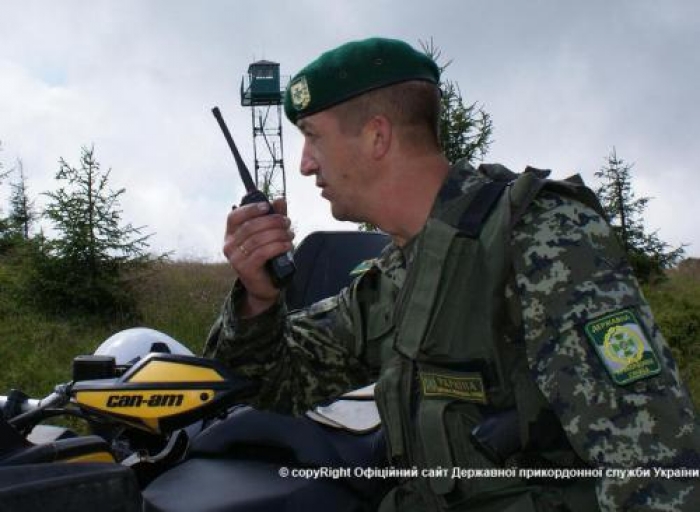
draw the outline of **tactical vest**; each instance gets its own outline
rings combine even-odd
[[[545,510],[539,503],[546,488],[514,478],[455,478],[452,468],[490,470],[515,463],[526,464],[528,452],[537,456],[535,464],[582,464],[568,444],[559,424],[528,373],[524,343],[509,343],[508,303],[505,296],[506,282],[511,274],[511,230],[542,188],[568,196],[603,212],[594,194],[577,179],[554,181],[545,179],[545,172],[529,168],[519,176],[500,166],[481,166],[492,180],[466,194],[460,193],[436,208],[415,241],[415,258],[408,267],[404,287],[397,293],[379,272],[368,272],[356,284],[360,304],[356,325],[362,325],[365,331],[357,333],[381,363],[381,373],[375,392],[393,465],[432,471],[428,478],[419,477],[406,483],[429,510],[510,510]],[[479,444],[475,428],[515,419],[515,443],[506,461]],[[566,503],[573,510],[595,510],[594,481],[588,480],[578,488],[559,492],[550,500],[553,507]],[[537,429],[554,425],[558,428],[549,433]],[[547,459],[547,451],[558,456]]]

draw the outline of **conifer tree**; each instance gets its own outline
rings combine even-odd
[[[648,233],[644,225],[643,214],[651,198],[647,197],[636,197],[632,185],[632,172],[633,164],[628,164],[617,155],[615,147],[607,157],[606,164],[594,174],[603,181],[596,191],[614,229],[638,279],[645,282],[661,278],[664,270],[673,266],[681,260],[684,254],[684,245],[674,248],[659,238],[657,231]]]
[[[0,255],[8,248],[8,241],[11,234],[10,227],[10,221],[4,214],[3,209],[0,205]],[[10,170],[5,170],[2,161],[0,161],[0,186],[2,185],[4,180],[8,177]],[[2,141],[0,141],[0,153],[2,150]]]
[[[33,201],[29,199],[27,182],[22,161],[18,159],[14,170],[17,174],[16,181],[11,183],[10,211],[8,218],[11,230],[22,239],[26,241],[29,240],[32,226],[37,216]]]
[[[439,121],[439,129],[440,143],[443,151],[450,164],[465,158],[470,164],[483,160],[492,142],[493,126],[491,116],[480,106],[475,102],[469,105],[465,105],[459,86],[453,81],[443,78],[440,85],[442,94],[441,99],[441,109]],[[429,42],[420,42],[424,53],[436,62],[440,61],[441,51],[430,38]],[[360,230],[366,231],[375,231],[376,227],[368,223],[361,223]],[[438,64],[442,76],[452,61],[449,61],[443,65]]]
[[[444,153],[450,163],[454,163],[464,158],[471,164],[483,160],[492,142],[493,126],[491,116],[480,106],[475,102],[469,105],[465,105],[459,85],[452,80],[444,78],[444,74],[452,61],[448,61],[444,64],[439,64],[442,52],[431,39],[427,42],[421,42],[422,50],[438,64],[442,78],[440,86],[442,94],[441,101],[441,111],[439,123],[440,142]]]
[[[147,252],[149,235],[141,234],[144,228],[122,223],[119,199],[125,192],[124,188],[114,191],[109,186],[110,170],[104,171],[95,157],[94,147],[83,147],[79,167],[73,167],[64,158],[60,159],[56,179],[61,185],[56,191],[45,194],[50,200],[43,214],[52,222],[57,235],[45,242],[43,253],[43,260],[39,266],[40,286],[48,299],[44,302],[60,308],[70,308],[93,313],[111,313],[116,310],[128,313],[131,303],[124,276],[128,270],[150,260]]]

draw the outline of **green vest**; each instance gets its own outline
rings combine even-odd
[[[415,258],[408,267],[404,286],[399,292],[378,272],[368,272],[355,284],[360,301],[355,325],[362,325],[365,331],[356,333],[368,344],[369,356],[381,362],[381,371],[375,392],[392,463],[397,467],[435,470],[429,477],[412,479],[404,485],[419,496],[417,509],[440,510],[547,510],[539,504],[552,492],[551,505],[567,503],[573,510],[595,510],[594,480],[572,484],[562,492],[516,478],[454,477],[452,468],[487,470],[530,461],[530,467],[551,464],[581,465],[528,372],[524,343],[508,343],[507,301],[504,293],[511,266],[511,230],[542,188],[571,197],[603,212],[594,194],[577,178],[561,181],[546,180],[544,172],[529,168],[518,176],[499,165],[480,167],[493,180],[465,194],[453,192],[446,200],[440,200],[415,241]],[[474,429],[493,419],[514,424],[515,451],[503,460],[476,441]],[[548,426],[557,425],[557,436],[539,440],[532,427],[549,414]],[[384,504],[388,511],[399,505]]]

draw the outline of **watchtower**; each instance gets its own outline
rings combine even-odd
[[[283,101],[284,90],[281,86],[280,65],[272,61],[262,60],[250,64],[246,75],[244,75],[241,84],[241,105],[251,107],[253,134],[255,166],[255,180],[257,187],[271,197],[286,196],[286,178],[283,159],[282,116],[281,106]]]

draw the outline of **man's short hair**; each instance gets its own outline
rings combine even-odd
[[[339,121],[341,130],[347,135],[358,135],[365,124],[373,117],[379,115],[385,116],[392,124],[402,142],[414,147],[432,149],[439,148],[440,91],[436,85],[426,81],[409,81],[373,90],[337,105],[331,109]]]

